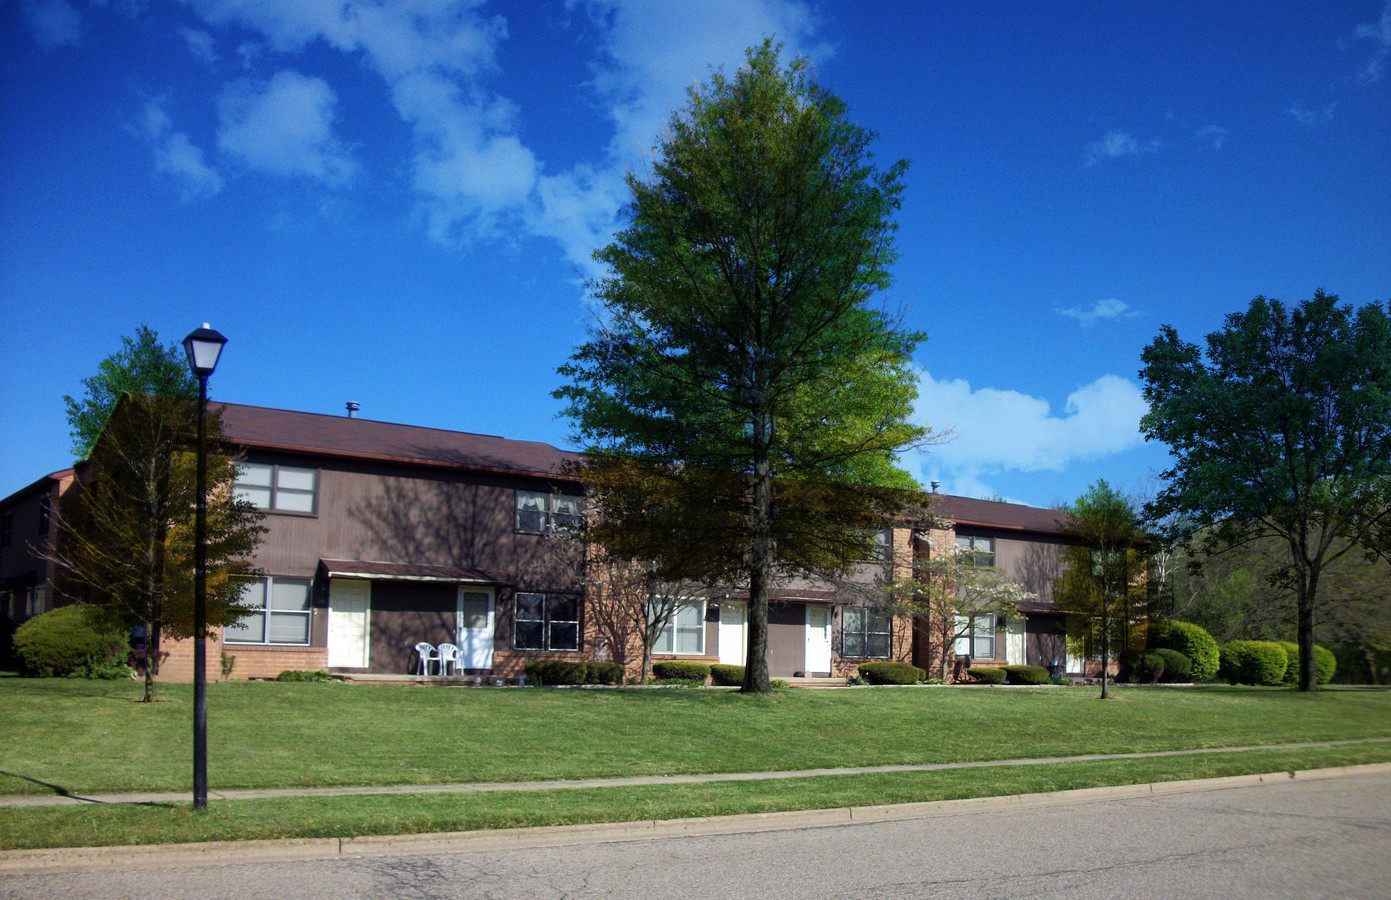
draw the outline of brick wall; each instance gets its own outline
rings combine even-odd
[[[327,668],[327,649],[323,647],[228,645],[224,647],[219,634],[206,639],[207,663],[206,677],[208,681],[241,680],[252,678],[274,678],[285,670],[315,670]],[[181,641],[164,641],[161,648],[163,656],[158,679],[163,682],[189,683],[193,681],[194,642],[190,639]],[[223,676],[223,651],[232,658],[230,676]]]

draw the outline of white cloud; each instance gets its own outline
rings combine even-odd
[[[202,62],[209,64],[216,62],[218,58],[215,48],[215,42],[213,36],[208,32],[201,29],[185,28],[180,30],[180,35],[184,40],[191,54]]]
[[[1102,320],[1111,320],[1135,315],[1130,309],[1128,304],[1115,298],[1107,298],[1095,301],[1090,307],[1076,306],[1064,309],[1055,310],[1059,315],[1074,319],[1084,326],[1089,327]]]
[[[904,460],[923,482],[942,481],[946,492],[977,496],[991,493],[984,480],[991,475],[1063,470],[1067,465],[1129,450],[1142,443],[1138,422],[1147,409],[1141,390],[1134,382],[1109,374],[1075,390],[1067,397],[1063,415],[1054,415],[1047,400],[1011,390],[984,388],[974,390],[966,380],[936,380],[925,370],[921,372],[916,415],[938,432],[951,431],[949,441],[907,454]]]
[[[1205,143],[1210,144],[1213,150],[1220,150],[1229,133],[1227,129],[1218,125],[1212,124],[1197,129],[1194,134],[1197,139]]]
[[[1330,101],[1320,111],[1311,111],[1296,103],[1288,107],[1283,111],[1305,127],[1315,127],[1325,125],[1332,121],[1336,104]]]
[[[1089,145],[1087,149],[1087,165],[1092,166],[1105,159],[1112,159],[1157,152],[1161,146],[1158,138],[1142,143],[1131,135],[1121,130],[1111,130],[1098,141]]]
[[[807,5],[799,0],[568,0],[569,11],[583,13],[599,32],[598,52],[587,87],[605,110],[614,131],[606,146],[595,147],[594,158],[565,171],[548,171],[519,134],[520,109],[490,86],[498,70],[497,49],[508,33],[504,18],[486,13],[478,0],[186,0],[209,26],[239,26],[259,35],[259,43],[278,53],[296,53],[317,42],[357,58],[388,85],[395,110],[412,131],[414,148],[408,166],[427,231],[444,243],[498,235],[504,228],[557,240],[568,258],[587,274],[594,274],[591,252],[609,239],[626,195],[623,172],[642,168],[645,154],[692,80],[706,77],[710,64],[737,67],[746,47],[774,33],[797,53],[817,25]]]
[[[1383,8],[1381,16],[1377,22],[1357,26],[1354,33],[1356,39],[1372,41],[1373,47],[1373,54],[1359,73],[1359,80],[1365,83],[1380,82],[1386,75],[1388,58],[1391,57],[1391,0],[1387,0]]]
[[[244,80],[228,84],[218,102],[219,124],[217,143],[222,151],[243,161],[248,167],[284,177],[305,176],[331,184],[340,184],[352,176],[356,166],[346,149],[332,134],[336,96],[325,80],[290,70],[281,70],[262,86]]]
[[[153,100],[146,103],[140,131],[150,145],[154,154],[156,172],[170,176],[178,183],[182,202],[206,198],[219,193],[224,183],[222,176],[205,162],[203,151],[192,143],[187,134],[173,130],[172,123],[160,100]]]
[[[22,7],[23,17],[40,47],[48,52],[61,46],[77,46],[81,41],[83,21],[80,12],[67,0],[27,0]]]

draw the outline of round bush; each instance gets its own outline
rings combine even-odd
[[[1007,683],[1017,685],[1035,685],[1047,683],[1050,676],[1048,670],[1044,667],[1032,665],[1007,665],[1002,667],[1006,675]]]
[[[1279,643],[1264,641],[1237,641],[1228,642],[1221,650],[1221,672],[1230,683],[1269,686],[1282,685],[1288,660],[1284,649]]]
[[[1190,674],[1193,681],[1200,682],[1212,680],[1218,673],[1220,662],[1218,646],[1210,634],[1200,626],[1191,623],[1176,621],[1160,621],[1152,624],[1149,630],[1148,645],[1151,650],[1165,648],[1179,651],[1190,660]]]
[[[1337,664],[1335,655],[1325,647],[1315,644],[1313,651],[1316,683],[1321,684],[1329,683],[1335,673]],[[1300,676],[1299,653],[1297,643],[1289,641],[1276,642],[1286,651],[1288,662],[1283,681],[1286,685],[1298,685]]]
[[[1191,677],[1192,663],[1182,652],[1168,648],[1160,648],[1151,652],[1163,660],[1163,672],[1161,680],[1165,682],[1185,682]]]
[[[971,666],[966,670],[966,674],[976,681],[988,684],[1004,684],[1006,679],[1006,673],[1003,668],[988,666]]]
[[[90,669],[113,661],[124,661],[130,650],[127,635],[117,627],[101,622],[92,610],[78,603],[57,608],[27,621],[17,628],[14,637],[14,647],[24,674],[34,676],[65,676],[80,668]]]
[[[614,685],[623,685],[627,671],[622,664],[614,662],[590,662],[586,664],[587,670],[587,683],[591,684]]]
[[[1165,672],[1165,662],[1164,658],[1155,653],[1142,653],[1136,662],[1134,670],[1134,682],[1144,684],[1153,684],[1158,682]]]
[[[524,665],[523,673],[527,682],[542,685],[580,685],[588,683],[588,674],[589,663],[560,660],[533,660]]]
[[[712,684],[719,686],[742,686],[745,675],[745,666],[722,664],[715,664],[710,667]]]
[[[664,679],[698,680],[703,682],[710,674],[712,668],[707,664],[693,661],[667,660],[652,664],[652,673],[655,678]]]
[[[879,685],[890,684],[917,684],[926,678],[926,671],[905,662],[891,661],[862,662],[858,667],[860,676],[870,683]]]

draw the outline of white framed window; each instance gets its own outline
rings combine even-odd
[[[889,658],[891,654],[891,637],[892,617],[884,611],[861,607],[846,607],[842,617],[842,656],[849,658]]]
[[[247,500],[260,509],[271,511],[310,514],[315,514],[318,470],[261,463],[244,463],[239,464],[234,489],[237,498]]]
[[[235,624],[224,628],[223,642],[232,643],[309,645],[312,614],[310,598],[310,583],[308,579],[286,578],[272,576],[246,580],[238,604],[254,611]]]
[[[990,614],[972,617],[955,616],[955,629],[957,636],[954,643],[954,652],[959,658],[968,656],[974,659],[995,659],[995,617]]]
[[[978,567],[989,567],[995,565],[995,547],[993,538],[983,536],[958,534],[955,538],[958,552],[967,565]]]
[[[567,594],[519,593],[515,594],[515,605],[513,647],[520,650],[575,651],[579,649],[579,597]]]
[[[555,532],[573,533],[579,530],[583,521],[581,497],[556,493],[518,490],[516,526],[517,531],[544,533]]]
[[[703,655],[705,651],[705,602],[701,601],[695,604],[683,606],[676,611],[658,636],[653,647],[653,653],[681,655]]]

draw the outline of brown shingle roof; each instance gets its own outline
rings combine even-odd
[[[544,443],[353,418],[231,404],[223,404],[223,437],[242,447],[383,461],[557,477],[563,463],[579,456]]]
[[[1059,534],[1067,517],[1065,511],[947,495],[935,495],[934,512],[939,516],[953,520],[959,525],[976,526],[1044,534]]]

